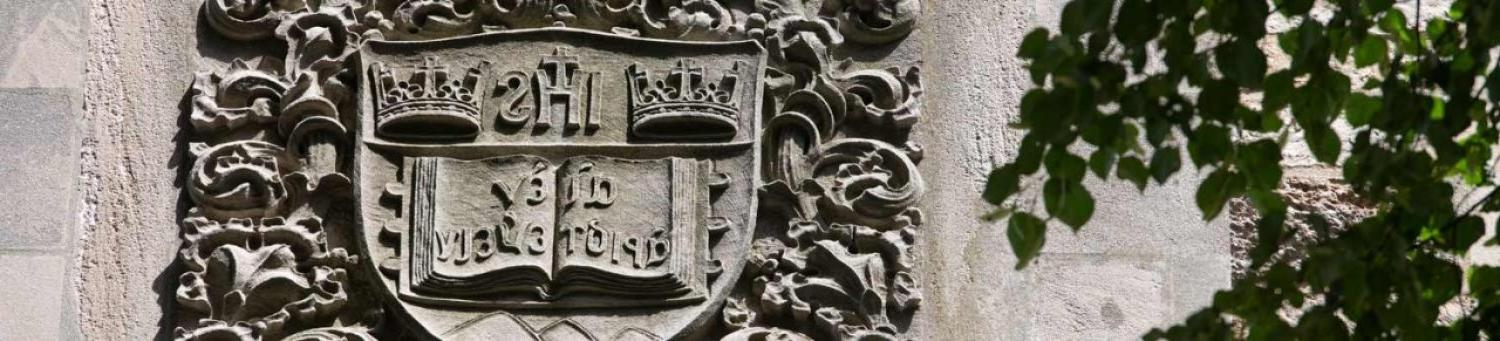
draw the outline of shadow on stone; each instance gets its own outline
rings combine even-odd
[[[175,171],[176,177],[173,182],[179,193],[175,208],[175,217],[179,220],[185,217],[192,204],[185,190],[181,190],[186,184],[190,168],[185,162],[189,155],[189,136],[187,135],[191,128],[188,118],[192,104],[191,92],[184,89],[183,96],[178,105],[179,113],[177,121],[178,129],[173,138],[174,150],[167,160],[167,167]],[[174,330],[179,324],[175,296],[179,283],[178,278],[183,271],[181,262],[176,257],[153,279],[153,289],[157,295],[157,304],[161,307],[162,315],[158,322],[158,331],[153,340],[172,340]]]

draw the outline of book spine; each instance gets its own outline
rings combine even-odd
[[[669,271],[690,287],[695,287],[699,280],[695,264],[700,245],[696,241],[700,222],[699,215],[699,190],[702,186],[699,162],[693,159],[671,158],[671,189],[672,193],[671,206],[671,234],[672,238],[670,267]]]
[[[411,230],[410,239],[411,243],[411,279],[413,286],[422,286],[432,275],[432,253],[435,231],[436,198],[439,162],[436,158],[424,157],[415,159],[413,163],[411,186],[412,191]]]

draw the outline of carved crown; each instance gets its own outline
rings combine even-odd
[[[739,126],[739,64],[715,81],[711,81],[704,67],[696,66],[696,60],[685,59],[669,70],[654,72],[645,70],[638,64],[632,66],[629,71],[631,99],[631,131],[636,137],[661,139],[723,139],[735,136]]]
[[[376,63],[372,68],[375,90],[379,95],[376,105],[375,125],[377,134],[387,138],[409,140],[440,140],[474,138],[480,130],[480,103],[477,86],[489,62],[481,62],[479,66],[469,68],[467,74],[460,80],[451,76],[447,66],[440,63],[436,57],[428,57],[404,78],[397,78],[397,71],[381,63]]]

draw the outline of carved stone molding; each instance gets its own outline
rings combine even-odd
[[[648,340],[721,338],[725,340],[901,340],[922,300],[913,251],[924,223],[917,205],[927,187],[917,167],[924,153],[909,135],[921,118],[922,78],[914,65],[865,70],[839,57],[868,46],[898,43],[913,31],[922,6],[915,0],[205,0],[201,16],[218,38],[240,41],[280,40],[286,55],[251,56],[196,74],[187,115],[191,170],[183,188],[192,205],[182,219],[182,273],[176,298],[184,317],[175,332],[179,340],[341,340],[408,339]]]

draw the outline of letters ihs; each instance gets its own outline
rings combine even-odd
[[[527,72],[513,71],[502,75],[497,81],[495,89],[502,106],[496,120],[498,124],[510,127],[520,127],[533,120],[533,129],[544,130],[553,127],[555,119],[562,119],[565,131],[580,131],[588,135],[601,127],[594,114],[595,98],[594,88],[598,73],[582,71],[579,57],[572,55],[568,48],[557,48],[552,55],[543,56],[534,75],[529,76]],[[527,101],[527,97],[537,97],[532,101]]]

